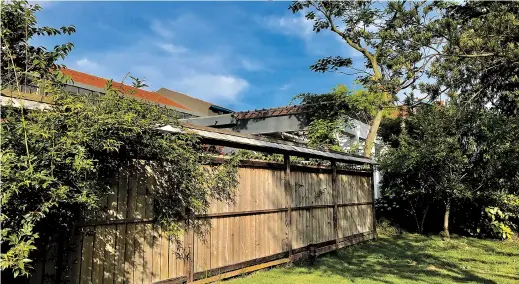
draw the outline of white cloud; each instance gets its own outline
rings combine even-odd
[[[100,68],[99,64],[85,57],[75,61],[72,67],[76,69],[78,69],[82,71],[92,73],[99,72]]]
[[[151,23],[150,28],[154,33],[164,38],[169,38],[173,37],[173,32],[171,31],[172,29],[162,22],[158,20],[154,19]]]
[[[292,85],[291,83],[287,83],[283,85],[279,88],[279,90],[284,91],[289,89],[293,86]]]
[[[281,17],[271,16],[260,19],[259,23],[273,32],[301,39],[304,43],[305,50],[310,54],[320,56],[339,55],[352,57],[359,56],[357,52],[350,47],[341,37],[330,31],[324,31],[317,33],[313,31],[313,27],[314,21],[305,19],[304,13],[299,13],[295,15],[289,14]]]
[[[149,30],[137,35],[138,40],[128,45],[117,46],[94,53],[82,54],[77,58],[69,58],[78,70],[102,77],[119,80],[128,72],[137,77],[145,78],[150,90],[156,90],[163,87],[218,104],[230,107],[239,105],[243,99],[242,95],[250,86],[249,82],[237,74],[240,69],[259,70],[261,64],[251,59],[246,59],[235,52],[231,46],[227,48],[215,45],[211,45],[213,38],[204,37],[208,45],[202,45],[192,42],[194,34],[204,33],[208,31],[201,20],[193,17],[180,16],[184,20],[172,19],[165,21],[152,21]],[[189,21],[197,21],[192,26]],[[193,31],[186,27],[196,27]],[[102,63],[102,69],[96,62]],[[174,36],[175,43],[170,42]],[[235,60],[242,57],[243,61]],[[169,32],[174,29],[174,34]]]
[[[178,87],[183,90],[188,94],[207,101],[233,102],[237,101],[239,95],[249,87],[249,83],[243,79],[230,75],[224,75],[202,73],[196,74],[184,78],[178,82]]]
[[[262,64],[259,62],[248,59],[242,59],[241,58],[240,63],[243,68],[244,69],[248,71],[258,71],[264,69]]]
[[[86,58],[82,58],[84,59],[77,60],[76,63],[78,66],[83,67],[97,67],[97,63],[93,62],[92,62]]]
[[[293,15],[286,15],[282,17],[278,17],[274,16],[266,17],[263,20],[266,26],[271,29],[280,33],[292,36],[295,36],[305,40],[311,39],[314,34],[313,29],[313,21],[307,20],[301,12],[297,16]]]
[[[57,0],[53,1],[34,1],[30,0],[29,3],[30,4],[34,5],[37,4],[41,7],[44,8],[49,8],[49,7],[54,5],[58,3],[58,1]]]
[[[162,49],[170,53],[183,53],[188,51],[187,48],[169,43],[158,43],[157,45]]]

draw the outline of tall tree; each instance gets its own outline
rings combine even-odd
[[[435,21],[435,35],[445,39],[445,43],[435,51],[443,56],[436,57],[429,73],[438,80],[431,91],[439,92],[449,92],[457,95],[457,100],[471,107],[487,107],[494,108],[507,115],[519,115],[519,3],[515,1],[468,1],[461,4],[452,4],[447,6],[443,17]]]
[[[368,123],[375,117],[378,111],[376,104],[382,100],[380,93],[373,93],[363,89],[352,91],[345,86],[339,84],[328,93],[322,94],[305,93],[295,96],[293,100],[298,100],[300,104],[304,107],[308,114],[307,118],[310,122],[308,126],[308,141],[311,146],[317,147],[322,147],[338,151],[343,151],[339,144],[339,138],[340,130],[351,125],[353,119]],[[356,144],[348,150],[353,153],[358,154],[358,145]]]
[[[389,152],[390,156],[385,157],[383,168],[387,169],[383,186],[392,190],[390,192],[404,196],[410,192],[423,197],[427,195],[440,197],[445,195],[437,193],[433,184],[422,183],[430,179],[441,180],[449,176],[451,172],[444,172],[450,166],[446,161],[437,168],[426,167],[415,161],[416,157],[434,166],[428,159],[436,157],[433,153],[439,148],[437,144],[447,147],[451,153],[461,153],[469,163],[465,178],[459,181],[459,186],[470,193],[471,199],[461,205],[465,208],[462,222],[465,231],[474,234],[488,235],[488,230],[484,233],[485,212],[497,212],[497,207],[506,210],[508,200],[516,198],[519,191],[519,148],[516,142],[519,138],[518,126],[519,94],[519,8],[518,2],[490,2],[468,1],[461,3],[452,3],[442,7],[440,16],[429,25],[434,36],[441,45],[427,47],[435,51],[435,56],[427,72],[436,82],[424,85],[422,91],[429,93],[433,97],[446,93],[450,99],[449,105],[456,106],[453,113],[443,113],[449,118],[444,120],[444,114],[435,118],[436,124],[450,125],[456,130],[443,129],[449,134],[432,144],[429,140],[435,141],[430,135],[412,136],[411,128],[420,124],[422,130],[442,127],[427,124],[430,116],[418,115],[407,120],[407,128],[399,138],[390,142],[393,148]],[[498,237],[508,236],[506,230],[510,227],[506,222],[493,217],[493,229]],[[423,145],[432,152],[425,157],[412,152],[420,149]],[[414,147],[409,147],[408,138],[420,142]],[[449,139],[456,136],[457,144]],[[448,185],[439,188],[443,193]],[[412,167],[404,167],[410,163],[414,163]],[[456,125],[451,125],[451,121],[456,121]],[[419,179],[416,173],[422,174]],[[515,220],[519,219],[515,213]]]
[[[405,199],[414,198],[420,196],[442,203],[444,207],[443,225],[445,237],[449,237],[449,224],[450,214],[456,203],[473,197],[475,189],[481,189],[481,186],[470,188],[468,180],[474,178],[469,158],[473,150],[469,145],[473,141],[462,141],[460,129],[464,118],[455,105],[449,105],[443,106],[423,106],[418,109],[416,115],[411,115],[407,121],[404,131],[400,134],[398,147],[391,148],[382,160],[381,168],[384,173],[384,185],[392,194],[396,194]]]
[[[434,58],[433,50],[424,47],[436,44],[430,25],[434,16],[433,10],[442,4],[432,4],[425,1],[417,2],[400,1],[396,2],[348,1],[294,1],[289,8],[295,13],[304,13],[306,18],[314,22],[313,29],[316,33],[327,29],[337,35],[349,46],[361,56],[364,68],[357,68],[352,59],[340,56],[322,58],[310,67],[312,71],[321,72],[333,71],[346,73],[342,69],[348,69],[356,75],[358,80],[373,93],[380,94],[380,100],[375,104],[376,112],[371,122],[371,127],[364,146],[364,156],[371,156],[373,146],[383,115],[384,108],[395,106],[398,93],[414,85],[425,72],[431,59]]]

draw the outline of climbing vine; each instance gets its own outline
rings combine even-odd
[[[31,37],[40,31],[44,34],[52,35],[73,33],[74,29],[37,28],[34,13],[40,8],[25,1],[2,2],[2,70],[8,73],[2,75],[2,91],[12,95],[11,105],[2,107],[1,118],[1,207],[1,243],[2,255],[0,264],[4,274],[30,276],[32,265],[40,252],[51,243],[71,235],[77,222],[90,212],[100,211],[99,201],[111,193],[108,180],[113,177],[131,161],[141,160],[154,161],[154,169],[165,183],[157,185],[152,196],[154,207],[154,222],[173,237],[195,222],[184,222],[197,214],[205,213],[211,199],[232,201],[234,188],[238,185],[237,159],[227,159],[221,166],[203,167],[212,154],[203,148],[197,136],[189,133],[173,134],[158,131],[157,127],[168,125],[180,127],[176,116],[171,114],[171,110],[132,99],[128,94],[145,83],[141,80],[134,80],[134,87],[129,90],[120,90],[114,87],[111,81],[107,82],[105,94],[69,94],[64,87],[71,80],[61,72],[55,60],[68,54],[72,48],[72,43],[47,52],[43,47],[31,47],[28,43]],[[43,109],[28,109],[23,99],[34,94],[27,94],[27,85],[38,86]]]

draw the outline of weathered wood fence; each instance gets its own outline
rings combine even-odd
[[[187,231],[177,240],[168,239],[152,222],[153,205],[151,196],[157,178],[142,161],[134,163],[126,169],[122,169],[110,182],[113,193],[106,198],[103,212],[96,212],[99,217],[81,225],[74,245],[68,245],[76,248],[69,258],[70,270],[63,272],[62,279],[69,279],[71,283],[151,283],[208,282],[303,258],[311,257],[349,245],[376,238],[373,204],[372,168],[366,170],[338,169],[334,160],[329,168],[309,166],[291,165],[289,155],[285,154],[284,164],[260,161],[242,161],[239,170],[239,185],[235,193],[235,201],[231,204],[220,202],[212,202],[206,214],[195,217],[206,222],[206,229],[199,232]],[[53,267],[39,265],[31,282],[40,284]]]

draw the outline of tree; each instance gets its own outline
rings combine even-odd
[[[445,237],[449,238],[449,217],[452,209],[456,203],[473,197],[475,189],[468,186],[467,180],[472,178],[471,164],[469,160],[470,147],[463,147],[472,141],[461,141],[459,126],[462,119],[455,105],[439,106],[421,106],[416,115],[411,115],[406,122],[406,126],[400,135],[398,147],[390,149],[383,158],[380,167],[383,173],[384,184],[391,194],[397,194],[409,201],[413,211],[417,209],[413,207],[416,203],[410,198],[422,197],[443,203],[444,207],[443,225]],[[419,230],[423,229],[423,218],[422,225],[418,224],[418,214],[414,212]]]
[[[2,254],[0,264],[3,273],[11,272],[13,277],[30,274],[31,264],[40,252],[51,242],[70,237],[82,211],[87,219],[100,211],[98,200],[105,198],[110,191],[107,181],[130,161],[142,159],[154,161],[152,169],[160,172],[160,181],[155,188],[153,198],[154,222],[173,237],[186,227],[199,225],[192,218],[194,214],[205,213],[211,199],[231,201],[237,181],[236,157],[211,170],[205,170],[202,166],[210,157],[210,153],[204,151],[195,135],[187,134],[171,135],[158,131],[157,127],[165,125],[179,126],[177,118],[167,109],[137,101],[112,86],[112,82],[108,81],[105,95],[70,95],[62,86],[70,80],[57,69],[55,62],[46,61],[48,54],[44,52],[29,53],[43,48],[30,48],[28,44],[30,37],[18,37],[19,43],[3,39],[35,26],[36,20],[29,21],[30,26],[14,24],[2,17],[2,53],[2,66],[10,75],[9,87],[20,97],[26,76],[50,97],[52,104],[43,111],[26,109],[22,103],[18,108],[13,105],[2,107],[1,118],[1,171],[2,179],[0,196],[2,209],[0,217]],[[26,2],[9,2],[2,4],[4,9],[16,14],[16,19],[22,19],[26,16],[33,20],[36,8]],[[15,60],[13,49],[24,45],[31,60]],[[67,259],[58,253],[57,267],[64,264],[58,258]],[[62,282],[60,275],[56,275],[55,282]],[[134,86],[142,86],[143,81],[136,81]]]
[[[430,84],[428,90],[437,93],[448,93],[459,107],[459,111],[464,114],[459,132],[463,141],[472,141],[472,153],[469,157],[472,165],[472,177],[466,186],[479,189],[473,201],[474,207],[484,216],[488,208],[498,208],[509,195],[518,196],[518,173],[519,149],[514,141],[519,139],[518,125],[519,99],[519,4],[515,2],[490,2],[469,1],[459,4],[451,4],[446,7],[444,16],[435,21],[436,36],[445,38],[445,43],[437,51],[442,55],[435,58],[428,73],[436,79],[435,84]],[[478,231],[482,231],[480,227],[482,222],[478,222]]]
[[[27,40],[36,36],[47,36],[70,35],[76,32],[74,25],[57,28],[46,26],[38,27],[35,13],[42,9],[38,4],[33,5],[28,4],[28,1],[1,1],[1,34],[2,46],[7,46],[10,48],[2,49],[1,60],[2,60],[1,71],[2,90],[9,88],[16,89],[17,78],[15,76],[23,77],[23,83],[30,86],[35,74],[42,75],[49,74],[49,68],[56,70],[60,67],[56,62],[59,58],[63,59],[69,54],[73,47],[71,42],[57,45],[50,51],[42,46],[32,46],[28,44]]]
[[[374,3],[370,1],[294,1],[289,8],[295,13],[300,12],[305,14],[306,19],[314,21],[313,29],[316,33],[325,30],[329,30],[339,36],[345,43],[362,56],[363,62],[365,67],[361,69],[355,67],[352,59],[339,56],[322,58],[309,68],[314,71],[319,72],[331,71],[357,75],[358,80],[372,93],[379,94],[380,99],[374,106],[377,111],[372,119],[369,133],[364,146],[364,155],[370,158],[372,149],[383,115],[383,110],[388,107],[394,107],[399,92],[415,85],[420,77],[425,73],[430,61],[434,56],[433,51],[425,47],[436,44],[430,25],[434,15],[432,10],[443,5],[436,3],[400,1],[396,2]],[[340,70],[344,68],[349,69],[354,73],[346,73]]]
[[[368,123],[375,117],[378,111],[374,105],[381,100],[380,93],[371,93],[364,89],[352,91],[348,89],[345,85],[337,85],[330,93],[320,94],[305,93],[295,96],[293,100],[298,102],[305,108],[309,122],[308,129],[308,140],[310,146],[328,148],[337,151],[343,151],[339,145],[338,136],[341,129],[350,125],[353,118],[363,122]]]
[[[517,113],[519,104],[518,65],[518,4],[514,2],[486,2],[468,1],[460,4],[454,2],[442,8],[440,15],[429,26],[439,46],[429,46],[436,54],[427,72],[436,82],[422,85],[421,91],[433,98],[446,93],[450,101],[448,106],[452,111],[435,118],[437,124],[451,125],[443,131],[450,133],[436,142],[446,147],[445,151],[453,154],[454,160],[447,161],[435,168],[419,164],[424,161],[434,165],[426,155],[416,153],[417,149],[430,149],[432,157],[436,157],[439,147],[428,142],[441,135],[412,136],[413,126],[422,125],[420,129],[434,129],[430,117],[421,113],[406,120],[406,129],[393,128],[394,133],[383,133],[390,143],[392,148],[384,159],[384,168],[389,169],[384,178],[384,186],[390,193],[409,199],[408,195],[431,199],[434,207],[433,197],[449,196],[451,192],[466,192],[470,198],[454,198],[461,212],[455,213],[465,233],[482,236],[509,236],[510,220],[517,220],[517,213],[506,220],[499,220],[496,212],[510,212],[510,200],[516,200],[518,191],[518,173],[519,149],[516,142],[519,138]],[[465,175],[462,180],[458,172],[454,171],[454,177],[449,170],[451,163],[462,165],[468,160],[468,167],[461,167]],[[454,187],[444,183],[442,179],[459,180],[459,190],[445,190]],[[421,141],[419,146],[409,147],[409,141]],[[423,183],[424,178],[435,180],[434,184]],[[439,181],[443,185],[437,189],[433,186]],[[456,137],[457,143],[449,138]],[[449,121],[457,121],[453,126]],[[419,157],[417,162],[412,157]],[[414,166],[405,168],[410,163]]]
[[[446,92],[457,95],[457,100],[467,105],[480,108],[487,107],[497,108],[501,113],[508,115],[518,115],[519,109],[519,3],[513,1],[505,2],[492,2],[468,1],[461,4],[451,4],[446,7],[444,16],[435,21],[434,26],[436,37],[445,38],[444,44],[436,50],[442,56],[436,57],[430,69],[430,74],[435,77],[437,82],[428,90],[437,94]]]

